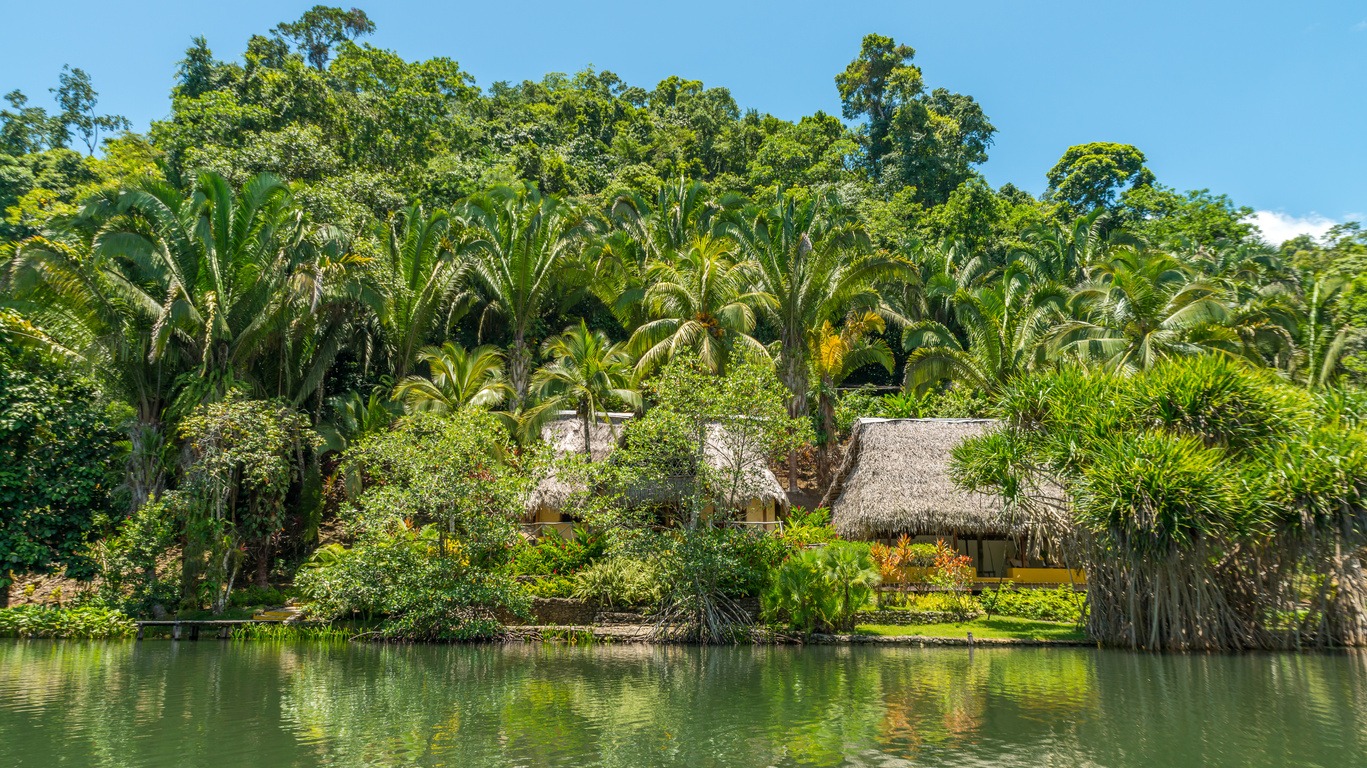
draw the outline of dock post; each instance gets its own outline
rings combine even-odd
[[[199,639],[200,629],[200,625],[197,623],[192,623],[190,626],[190,635],[189,639],[192,641],[196,641]]]
[[[172,640],[177,641],[181,640],[181,624],[177,622],[173,624],[172,631]]]
[[[136,640],[143,640],[144,636],[144,627],[140,622],[137,626]]]
[[[230,639],[230,634],[231,630],[228,625],[225,625],[220,628],[218,635],[219,639]]]

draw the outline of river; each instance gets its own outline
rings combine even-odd
[[[1367,655],[1154,656],[1080,649],[978,649],[838,647],[441,646],[144,641],[140,642],[0,641],[0,766],[255,766],[262,768],[293,766],[717,766],[1157,766],[1367,766]]]

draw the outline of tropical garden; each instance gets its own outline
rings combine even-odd
[[[124,634],[123,615],[222,614],[299,595],[316,619],[358,621],[376,636],[417,639],[487,638],[539,598],[570,597],[648,607],[671,637],[726,640],[753,615],[798,632],[849,628],[898,560],[863,543],[837,542],[820,514],[795,513],[781,537],[724,525],[715,510],[745,496],[756,472],[706,461],[711,425],[724,424],[743,461],[772,466],[790,491],[821,495],[857,416],[1002,416],[1006,427],[956,456],[963,484],[1006,496],[1037,524],[1038,543],[1089,565],[1088,631],[1105,642],[1142,648],[1242,648],[1367,642],[1367,585],[1361,572],[1367,488],[1367,233],[1354,222],[1282,243],[1265,242],[1244,208],[1220,193],[1164,187],[1136,146],[1099,142],[1066,148],[1040,196],[981,177],[996,130],[978,101],[928,84],[911,47],[870,34],[835,81],[844,112],[784,120],[740,107],[725,88],[673,76],[647,90],[599,69],[482,87],[451,58],[410,61],[364,42],[374,27],[364,12],[320,6],[251,40],[238,60],[221,60],[198,38],[178,63],[168,116],[141,133],[98,109],[98,95],[83,69],[61,71],[51,112],[10,91],[0,126],[0,607],[28,576],[57,572],[92,585],[80,601]],[[527,541],[519,527],[529,491],[550,471],[579,481],[572,505],[582,533],[573,541]],[[590,431],[611,412],[634,412],[611,462],[557,455],[541,442],[542,426],[568,410]],[[1000,595],[949,610],[1085,620],[1052,596]],[[953,559],[905,552],[939,573],[955,595]]]

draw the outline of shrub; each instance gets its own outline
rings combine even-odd
[[[905,583],[925,580],[928,571],[934,567],[938,549],[936,545],[927,543],[914,543],[904,533],[893,546],[876,543],[871,545],[870,554],[881,575],[884,583]]]
[[[851,542],[836,542],[820,549],[804,550],[785,561],[775,572],[772,586],[763,598],[763,610],[766,621],[782,623],[807,634],[820,630],[851,629],[856,613],[864,607],[880,578],[866,544]]]
[[[976,606],[971,590],[974,579],[974,571],[969,557],[960,554],[941,540],[936,542],[936,553],[931,574],[927,581],[943,592],[946,606],[944,610],[954,614],[964,620],[973,613]]]
[[[371,531],[352,548],[322,548],[298,573],[295,584],[310,602],[307,606],[309,615],[326,621],[354,616],[383,619],[378,633],[387,638],[410,640],[462,640],[493,636],[501,627],[495,615],[501,609],[525,616],[528,612],[526,590],[520,589],[505,569],[484,569],[471,559],[466,543],[442,538],[433,525],[416,531],[401,526],[393,532]]]
[[[982,611],[982,604],[970,595],[959,593],[934,592],[915,596],[909,607],[915,611],[930,613],[942,613],[951,614],[960,621],[970,618]]]
[[[1035,589],[1019,590],[1010,584],[1000,589],[986,590],[977,598],[984,610],[994,614],[1041,620],[1080,623],[1085,615],[1086,605],[1085,597],[1066,585],[1053,589]]]
[[[602,537],[581,534],[569,540],[558,536],[545,536],[532,543],[523,543],[514,548],[510,565],[513,574],[521,576],[570,576],[603,556],[605,548]]]
[[[289,597],[284,590],[276,588],[252,585],[234,590],[230,599],[230,604],[235,607],[280,605],[285,603]]]
[[[162,500],[152,500],[121,523],[116,534],[92,545],[92,557],[99,565],[100,576],[99,597],[104,606],[118,608],[131,615],[157,615],[168,606],[173,606],[179,601],[180,587],[176,574],[167,573],[162,564],[171,561],[166,555],[175,542],[175,515]]]
[[[660,582],[653,566],[645,561],[623,557],[616,557],[596,562],[576,574],[573,581],[573,597],[588,600],[610,607],[620,606],[649,606],[657,602],[660,596]]]
[[[697,528],[678,528],[653,536],[640,551],[647,552],[655,558],[662,592],[660,596],[660,625],[670,637],[707,643],[734,640],[753,620],[745,609],[736,603],[736,599],[762,594],[768,587],[773,570],[789,553],[788,547],[778,538],[758,531],[732,527],[716,527],[705,524]]]
[[[529,591],[534,597],[549,598],[566,598],[574,596],[575,582],[571,577],[560,575],[554,575],[536,578],[526,583]]]
[[[497,418],[486,412],[466,409],[448,415],[418,414],[402,420],[395,429],[368,438],[348,450],[341,461],[364,486],[346,515],[356,538],[353,548],[322,547],[296,576],[296,585],[311,602],[308,612],[324,621],[358,615],[382,620],[378,633],[386,637],[410,640],[458,640],[492,636],[501,628],[496,616],[504,610],[520,616],[530,615],[527,591],[515,582],[508,560],[518,535],[515,519],[521,513],[527,478],[515,459],[512,443]]]
[[[809,512],[796,506],[791,512],[781,533],[781,538],[784,543],[795,549],[815,544],[823,544],[836,540],[838,537],[831,523],[831,512],[825,508],[818,508]]]
[[[26,605],[7,609],[0,609],[0,637],[35,638],[104,639],[132,637],[136,632],[136,625],[130,617],[118,611],[94,607],[64,609],[34,605]]]

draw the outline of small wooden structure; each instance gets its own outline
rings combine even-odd
[[[228,639],[234,626],[263,623],[281,623],[282,619],[203,620],[176,619],[156,620],[137,621],[137,639],[142,640],[144,636],[144,628],[150,626],[171,626],[172,640],[178,641],[183,639],[198,640],[202,629],[216,630],[218,639]]]
[[[1035,585],[1082,583],[1083,574],[1029,555],[1024,524],[994,495],[968,492],[955,485],[949,472],[952,450],[965,439],[986,433],[996,422],[984,419],[864,419],[855,424],[846,458],[821,503],[832,511],[833,524],[843,538],[891,541],[904,534],[919,542],[945,541],[972,560],[978,580],[1003,581]]]
[[[606,460],[619,444],[627,421],[633,417],[628,413],[612,413],[597,417],[591,421],[586,440],[584,419],[574,411],[562,411],[541,428],[541,437],[558,457],[587,454],[589,461],[598,462]],[[565,512],[565,507],[575,493],[585,490],[553,469],[534,487],[528,498],[524,523],[538,533],[554,532],[567,538],[572,536],[573,521]]]

